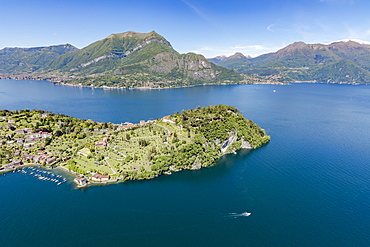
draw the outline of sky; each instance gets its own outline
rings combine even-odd
[[[220,55],[231,55],[238,51],[246,55],[255,56],[270,52],[274,52],[296,41],[302,41],[306,43],[328,43],[345,39],[354,39],[370,41],[370,1],[366,0],[214,0],[108,0],[101,1],[97,0],[0,0],[0,49],[7,47],[30,47],[45,46],[69,43],[77,47],[82,48],[113,33],[132,31],[147,33],[153,30],[166,38],[178,52],[183,53],[193,52],[201,54],[208,58]]]

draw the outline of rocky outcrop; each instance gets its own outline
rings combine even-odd
[[[202,79],[211,80],[215,79],[220,72],[212,68],[212,64],[203,57],[195,54],[188,54],[180,55],[172,53],[161,53],[156,56],[150,61],[145,62],[151,72],[164,73],[170,73],[176,71],[188,77],[195,79]]]
[[[244,149],[253,149],[253,148],[249,142],[244,140],[242,137],[241,144],[241,148]]]
[[[228,149],[228,147],[232,144],[237,141],[237,133],[230,133],[229,136],[228,140],[227,140],[222,144],[221,151],[222,153],[226,153]]]

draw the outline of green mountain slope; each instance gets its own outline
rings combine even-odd
[[[18,73],[33,72],[43,67],[49,63],[58,56],[77,50],[77,48],[69,44],[60,45],[45,47],[23,48],[5,48],[0,51],[0,74],[11,74]]]
[[[338,62],[328,64],[311,72],[311,77],[319,82],[330,83],[347,83],[366,82],[370,82],[370,72],[362,68],[357,65],[352,61],[346,60],[341,60]]]
[[[265,54],[248,60],[241,63],[239,58],[234,58],[230,57],[222,61],[218,61],[218,64],[250,76],[256,80],[272,82],[288,82],[301,81],[320,82],[343,83],[369,83],[368,76],[370,69],[370,45],[362,44],[352,41],[342,42],[333,43],[328,45],[318,44],[306,44],[302,42],[296,42],[274,53]]]
[[[194,54],[180,54],[174,50],[169,42],[154,31],[149,33],[142,33],[130,32],[119,34],[113,34],[102,40],[96,42],[78,51],[60,56],[50,63],[49,69],[55,69],[68,74],[77,78],[71,82],[86,85],[120,87],[138,87],[147,86],[151,87],[174,86],[186,86],[207,83],[233,83],[241,81],[243,78],[233,71],[213,64],[206,60],[203,56]]]
[[[69,54],[62,55],[51,62],[48,67],[50,69],[60,69],[63,71],[84,71],[85,68],[100,62],[100,64],[106,65],[105,60],[112,60],[112,58],[121,58],[127,57],[131,54],[137,53],[149,44],[154,43],[162,44],[170,50],[171,46],[169,42],[155,32],[155,31],[145,34],[133,32],[128,32],[120,34],[113,34],[102,40],[93,43],[82,49]],[[160,50],[156,52],[162,52]],[[153,54],[148,54],[149,56]]]
[[[33,61],[29,62],[31,69],[20,67],[15,70],[10,70],[6,67],[0,65],[3,74],[29,73],[32,72],[32,76],[36,78],[47,79],[54,81],[89,86],[93,85],[98,86],[121,87],[129,88],[134,87],[177,87],[204,84],[238,83],[242,82],[243,77],[231,69],[224,68],[216,65],[210,62],[202,56],[190,53],[186,54],[180,54],[172,48],[171,44],[165,38],[153,31],[149,33],[139,33],[130,31],[125,33],[115,34],[110,35],[104,39],[95,42],[82,49],[74,49],[69,52],[60,53],[56,56],[47,59],[41,56],[45,60],[40,65]],[[19,59],[21,62],[25,57],[20,54]]]

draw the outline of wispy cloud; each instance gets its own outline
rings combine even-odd
[[[181,1],[194,11],[198,16],[206,20],[208,20],[208,17],[198,8],[192,4],[185,0],[181,0]]]
[[[269,25],[269,27],[268,25],[266,29],[271,32],[275,32],[279,30],[276,29],[282,29],[282,27],[280,27],[286,25],[286,23],[279,18],[276,22]]]
[[[274,32],[274,30],[272,28],[277,25],[275,23],[270,25],[266,28],[268,31]]]

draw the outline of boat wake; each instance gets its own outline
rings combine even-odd
[[[235,218],[242,217],[247,217],[251,215],[252,214],[248,212],[245,212],[241,213],[231,213],[230,212],[229,217]]]

